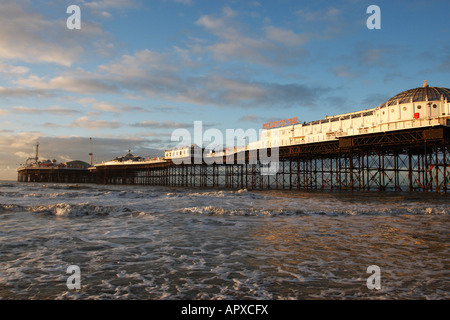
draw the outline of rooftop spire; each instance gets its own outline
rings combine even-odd
[[[424,88],[428,87],[430,85],[427,84],[427,80],[424,80],[423,87]]]

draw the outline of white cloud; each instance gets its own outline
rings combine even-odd
[[[302,45],[306,43],[309,37],[305,34],[297,33],[291,30],[279,28],[272,26],[267,26],[261,29],[258,34],[254,35],[246,34],[241,31],[247,29],[239,24],[236,18],[240,15],[228,7],[222,10],[221,16],[207,15],[201,16],[195,23],[217,37],[217,42],[210,44],[197,44],[193,47],[198,51],[202,50],[206,53],[212,53],[214,58],[223,62],[231,60],[254,64],[258,64],[267,67],[287,66],[300,63],[304,57],[306,52]]]
[[[104,19],[111,19],[113,16],[109,10],[124,10],[130,8],[137,8],[141,5],[138,1],[132,0],[109,0],[91,1],[79,0],[81,6],[87,8],[95,15]]]
[[[21,61],[29,63],[49,63],[69,67],[79,60],[82,54],[88,54],[92,42],[100,42],[107,43],[108,36],[102,29],[100,25],[88,20],[82,20],[82,25],[80,30],[73,31],[68,29],[66,25],[66,15],[65,11],[58,18],[51,18],[33,9],[28,1],[19,1],[5,0],[0,3],[0,21],[2,21],[2,25],[0,29],[0,60]],[[29,71],[25,69],[17,69],[9,71],[24,73]],[[98,47],[95,49],[99,50],[102,48]],[[103,50],[108,50],[111,48],[106,48]],[[104,51],[98,51],[102,54]]]
[[[281,105],[291,104],[293,100],[307,101],[310,105],[317,89],[293,84],[281,84],[253,81],[246,78],[233,78],[217,73],[207,72],[195,76],[195,69],[190,74],[188,69],[182,69],[175,67],[178,57],[177,55],[164,54],[148,50],[137,51],[134,55],[123,55],[119,60],[99,66],[98,70],[102,72],[102,79],[107,79],[110,85],[126,93],[143,94],[151,97],[174,102],[180,102],[201,105],[213,105],[221,107],[246,107],[269,106],[273,107]],[[91,75],[92,79],[99,78]],[[298,88],[298,94],[294,90]],[[94,107],[94,101],[90,101]]]
[[[101,75],[79,69],[66,74],[56,76],[48,80],[46,77],[40,77],[33,74],[28,77],[13,81],[13,83],[33,89],[38,89],[46,91],[59,90],[76,93],[85,94],[104,92],[115,92],[115,87],[107,83]]]
[[[84,116],[73,121],[70,125],[70,127],[74,127],[92,130],[96,130],[100,129],[111,128],[115,129],[121,127],[122,125],[119,121],[115,120],[110,121],[102,120],[92,120],[88,118],[90,117]]]
[[[147,49],[137,51],[132,54],[124,54],[117,59],[100,65],[91,72],[79,68],[51,76],[43,76],[26,73],[10,83],[18,86],[14,88],[0,88],[0,96],[32,96],[32,92],[50,95],[58,95],[62,93],[72,93],[86,95],[91,99],[93,94],[106,93],[124,95],[145,96],[169,101],[201,105],[212,105],[222,107],[247,107],[291,105],[295,99],[311,102],[316,89],[294,84],[280,84],[263,81],[253,81],[251,75],[240,76],[228,76],[223,66],[208,60],[197,63],[204,55],[212,54],[215,60],[240,62],[273,67],[297,65],[306,53],[302,46],[307,40],[306,35],[291,30],[270,25],[257,30],[258,36],[250,36],[241,32],[246,28],[239,28],[239,13],[225,6],[219,16],[209,15],[201,16],[195,23],[217,37],[216,42],[207,42],[199,38],[188,44],[186,49],[174,46],[171,51],[160,52]],[[88,104],[96,111],[119,112],[126,110],[119,105],[97,100],[78,102]],[[71,123],[73,127],[87,127],[90,122],[94,127],[117,128],[121,124],[80,118]],[[104,1],[83,2],[92,8],[117,7],[131,5],[131,1],[119,1],[108,3]],[[98,48],[109,43],[104,38],[95,42]],[[306,98],[296,93],[295,89],[302,93]]]
[[[61,43],[63,39],[59,34],[66,26],[64,21],[48,21],[41,15],[35,12],[27,11],[21,6],[21,2],[8,1],[0,3],[0,21],[2,21],[2,25],[0,29],[0,59],[21,60],[27,62],[39,62],[54,63],[66,66],[70,66],[83,51],[79,45],[75,44],[68,46],[68,42]]]
[[[110,57],[114,55],[115,55],[116,51],[115,45],[111,42],[110,42],[105,39],[101,39],[93,43],[93,47],[96,53],[101,56],[104,57]]]
[[[124,8],[130,7],[134,7],[138,6],[138,2],[134,0],[101,0],[99,1],[83,1],[83,5],[90,8],[96,9],[117,8],[121,9]]]
[[[99,102],[95,104],[93,108],[96,110],[100,111],[117,113],[120,112],[122,112],[122,109],[112,104],[103,102]]]
[[[5,64],[4,64],[0,62],[0,73],[2,73],[8,75],[22,75],[27,73],[30,71],[29,68],[22,66],[16,66]]]
[[[94,110],[117,113],[118,112],[122,112],[123,110],[115,105],[107,102],[99,101],[94,98],[82,98],[77,100],[77,102],[81,103],[83,105],[90,105]]]
[[[169,55],[145,49],[136,52],[134,55],[130,55],[126,54],[121,57],[119,61],[113,62],[108,64],[100,65],[97,69],[112,74],[118,74],[125,77],[136,78],[142,77],[147,75],[148,70],[156,70],[177,71],[177,67],[172,64],[168,61]]]

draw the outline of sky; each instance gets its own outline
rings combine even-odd
[[[421,86],[426,79],[430,86],[450,88],[450,0],[421,0],[371,1],[355,0],[325,1],[279,0],[275,1],[199,0],[84,0],[56,1],[0,0],[0,180],[17,180],[17,167],[35,154],[35,145],[39,143],[39,159],[55,159],[61,162],[73,160],[89,161],[89,142],[91,137],[95,164],[131,152],[135,155],[154,157],[179,143],[172,138],[175,129],[185,129],[193,133],[194,121],[201,121],[203,131],[213,127],[225,133],[226,129],[261,130],[263,123],[296,117],[299,122],[317,120],[332,115],[376,107],[400,92]],[[80,29],[69,29],[67,21],[74,16],[66,8],[76,4],[80,9]],[[373,11],[367,12],[370,5],[378,5],[380,29],[369,29],[366,22],[373,17]]]

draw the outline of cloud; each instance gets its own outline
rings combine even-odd
[[[262,29],[259,34],[253,36],[242,33],[243,27],[238,28],[239,24],[235,18],[239,16],[237,12],[228,7],[224,7],[220,16],[208,15],[201,16],[195,23],[217,37],[217,42],[201,46],[198,44],[194,47],[197,51],[202,50],[206,53],[210,53],[217,60],[223,62],[233,60],[270,67],[289,66],[300,63],[305,57],[307,50],[301,46],[307,42],[308,38],[306,34],[297,34],[291,30],[278,28],[273,26],[267,26]]]
[[[13,155],[17,152],[27,152],[28,149],[31,155],[33,152],[33,148],[37,143],[38,140],[41,136],[41,134],[36,132],[23,132],[16,134],[0,134],[0,163],[4,164],[7,163],[11,165],[11,159],[15,159],[17,161]],[[24,162],[27,159],[23,159]]]
[[[79,113],[79,111],[72,109],[67,108],[63,108],[59,106],[54,106],[47,108],[33,108],[21,106],[15,106],[11,108],[13,112],[18,113],[40,114],[47,115],[61,115],[63,116],[68,115],[72,115],[78,113]]]
[[[138,127],[148,128],[157,129],[166,129],[185,128],[192,127],[192,124],[188,123],[175,122],[171,121],[161,121],[163,122],[150,120],[146,120],[134,124],[131,126]]]
[[[171,96],[183,82],[175,63],[169,55],[145,50],[138,51],[133,55],[124,55],[117,60],[98,66],[96,71],[90,72],[79,68],[50,77],[31,74],[26,77],[22,77],[11,82],[19,87],[7,88],[0,87],[0,95],[7,96],[31,96],[36,93],[54,95],[62,92],[89,95],[102,93],[125,94],[138,94]],[[96,101],[92,103],[94,109],[103,111],[120,112],[119,108],[113,104]]]
[[[260,101],[266,97],[266,88],[262,85],[255,82],[248,82],[242,79],[233,79],[219,76],[209,77],[207,84],[205,82],[205,89],[210,93],[210,97],[217,101],[226,101],[229,105],[238,104],[244,101]]]
[[[192,78],[189,82],[189,87],[184,88],[180,88],[177,94],[171,97],[172,100],[187,103],[191,103],[199,105],[212,105],[223,108],[268,108],[310,106],[314,105],[322,88],[318,87],[310,87],[296,83],[284,84],[265,82],[250,81],[245,79],[238,79],[228,78],[217,75],[213,75],[206,78]]]
[[[396,44],[392,44],[388,46],[376,46],[372,44],[365,42],[361,42],[356,45],[355,54],[356,61],[358,61],[359,66],[368,67],[377,67],[388,68],[392,70],[398,66],[397,62],[399,57],[405,58],[409,53],[409,48],[406,46],[400,46]]]
[[[333,20],[338,19],[341,13],[341,12],[338,8],[332,7],[330,7],[325,10],[319,10],[315,11],[309,10],[305,10],[301,9],[296,11],[295,14],[299,17],[301,21],[310,22],[320,22]]]
[[[122,112],[122,109],[118,108],[118,107],[112,104],[99,102],[94,105],[93,109],[100,111],[117,113]]]
[[[443,59],[441,63],[438,65],[437,70],[440,71],[449,72],[450,70],[450,55],[447,55],[447,57]]]
[[[343,19],[343,13],[344,9],[340,9],[336,7],[329,7],[317,11],[305,9],[297,10],[294,14],[299,18],[299,22],[303,30],[308,33],[311,39],[316,39],[327,40],[335,38],[343,34],[346,27],[348,27],[348,22]]]
[[[383,50],[380,48],[372,48],[362,49],[363,48],[359,49],[359,63],[365,65],[381,64],[383,59]]]
[[[78,118],[71,123],[69,127],[74,127],[92,130],[96,130],[103,129],[107,128],[116,129],[122,126],[122,125],[119,121],[115,120],[110,121],[104,120],[92,120],[88,118],[90,117],[84,116],[79,118]]]
[[[139,112],[151,112],[152,110],[147,109],[143,107],[127,105],[125,105],[121,107],[121,110],[124,112],[130,112],[134,113]]]
[[[89,106],[94,110],[108,112],[118,113],[122,112],[139,111],[143,111],[138,107],[134,108],[127,106],[121,107],[111,103],[102,101],[98,101],[97,99],[93,98],[82,98],[80,99],[75,99],[75,101],[83,105],[84,106]]]
[[[11,88],[0,88],[0,96],[29,97],[39,94],[41,96],[49,96],[64,93],[73,93],[87,95],[103,93],[140,95],[172,102],[193,104],[203,106],[211,106],[237,108],[269,107],[269,108],[297,106],[310,106],[314,104],[317,97],[317,93],[320,88],[293,83],[287,83],[281,84],[273,82],[254,81],[249,78],[228,77],[218,73],[207,72],[196,75],[195,69],[191,74],[189,68],[185,69],[176,66],[179,57],[175,54],[161,53],[148,50],[141,50],[132,55],[124,55],[117,60],[99,66],[96,72],[88,72],[78,68],[69,73],[65,73],[51,77],[42,77],[32,74],[11,82],[21,87]],[[77,102],[91,106],[94,110],[120,113],[128,110],[122,106],[90,98],[82,98]],[[119,128],[119,123],[103,122],[94,122],[92,127],[97,128],[105,127],[114,128]],[[89,127],[85,119],[77,120],[71,125],[85,128]]]
[[[186,5],[192,5],[194,3],[193,0],[162,0],[165,2],[171,2],[180,3]]]
[[[30,2],[25,0],[11,1],[13,0],[5,0],[0,3],[0,21],[4,22],[0,30],[0,60],[21,61],[29,63],[45,63],[54,64],[67,67],[71,67],[83,55],[84,59],[89,52],[89,47],[92,46],[92,42],[102,41],[106,43],[105,38],[110,37],[103,30],[101,26],[90,20],[83,19],[81,29],[75,31],[67,29],[66,20],[66,14],[65,9],[62,14],[55,18],[48,17],[51,14],[42,10],[45,14],[39,12],[31,6]],[[25,70],[15,70],[14,71],[24,72]],[[99,53],[105,53],[98,49]]]
[[[248,114],[246,115],[241,117],[236,121],[240,122],[244,122],[259,123],[265,123],[274,120],[266,117],[263,117],[252,114]]]
[[[176,47],[169,51],[162,52],[146,49],[136,51],[132,54],[124,54],[116,59],[102,64],[92,71],[88,71],[78,68],[51,76],[41,76],[27,72],[17,79],[11,81],[18,87],[0,88],[0,96],[29,97],[36,93],[49,96],[64,93],[72,93],[91,96],[95,94],[138,95],[173,102],[199,105],[236,108],[308,106],[314,105],[321,88],[294,83],[281,83],[253,80],[251,74],[240,76],[229,76],[226,68],[228,64],[219,65],[214,61],[205,60],[200,64],[188,63],[193,55],[199,61],[204,54],[212,54],[215,59],[225,62],[232,60],[237,64],[241,63],[266,66],[293,66],[299,64],[307,51],[301,47],[308,41],[307,35],[271,25],[267,25],[258,30],[257,36],[250,36],[243,33],[244,28],[239,28],[239,13],[226,6],[218,16],[212,15],[203,15],[195,23],[217,37],[216,42],[195,41],[196,46],[192,46],[192,42],[188,44],[187,49]],[[88,103],[94,110],[119,113],[127,110],[118,104],[94,100]],[[86,127],[92,122],[94,128],[118,128],[121,124],[114,122],[102,122],[79,118],[72,123],[73,127]],[[118,7],[131,5],[134,1],[119,1],[108,3],[104,1],[82,2],[92,8]]]
[[[141,3],[135,0],[107,0],[91,1],[79,0],[83,8],[88,8],[91,13],[100,18],[105,19],[109,19],[113,18],[113,14],[110,12],[115,10],[122,12],[127,9],[135,9],[140,7]],[[100,48],[100,54],[104,54],[108,51],[102,51]]]
[[[80,98],[82,99],[77,99],[77,102],[82,104],[83,105],[87,105],[91,106],[94,110],[117,113],[124,111],[122,110],[124,109],[120,108],[113,104],[101,101],[99,101],[94,98]]]
[[[45,90],[37,89],[31,89],[20,87],[11,87],[7,88],[3,87],[0,86],[0,96],[3,97],[32,97],[36,98],[49,97],[51,96],[51,94]]]
[[[97,68],[102,74],[101,78],[108,81],[115,88],[119,88],[125,93],[133,92],[136,94],[144,94],[148,96],[154,96],[171,95],[181,86],[182,76],[176,64],[176,60],[173,60],[174,57],[168,54],[155,52],[146,49],[137,52],[133,55],[122,55],[118,60],[105,64],[101,65]]]
[[[136,53],[133,55],[124,54],[118,61],[98,66],[98,69],[109,74],[114,74],[129,78],[134,78],[134,79],[147,76],[148,71],[178,71],[177,67],[170,63],[168,54],[160,53],[146,49],[135,52]]]
[[[38,132],[23,132],[16,134],[12,134],[5,132],[0,132],[0,180],[14,180],[18,177],[16,170],[20,164],[24,164],[27,158],[35,156],[35,146],[39,142],[39,159],[57,159],[58,161],[79,160],[89,162],[89,136],[64,136],[54,137]],[[134,155],[149,157],[155,157],[164,155],[163,150],[157,146],[165,141],[155,141],[158,139],[151,139],[139,137],[109,136],[111,137],[98,137],[92,136],[92,148],[95,163],[115,158],[117,156],[125,154],[130,148]]]
[[[33,89],[37,89],[47,91],[63,91],[83,94],[102,93],[109,93],[116,92],[116,87],[107,82],[107,80],[99,74],[96,74],[79,69],[78,69],[66,74],[59,75],[47,80],[46,77],[40,77],[33,74],[28,77],[13,81],[13,83],[21,85]]]
[[[290,30],[283,29],[272,26],[268,26],[265,31],[266,31],[267,40],[271,40],[275,42],[279,42],[289,47],[296,47],[305,44],[309,37],[305,34],[297,34]]]
[[[138,7],[139,3],[134,0],[101,0],[99,1],[83,1],[83,6],[94,9],[102,9],[113,8],[120,9],[132,7]]]
[[[373,94],[370,94],[361,101],[362,106],[364,106],[364,108],[368,108],[377,107],[387,101],[390,97],[385,94],[375,93],[371,93]]]
[[[20,1],[16,2],[12,1],[5,1],[0,4],[0,21],[3,21],[0,31],[0,59],[4,59],[19,60],[29,62],[37,62],[54,63],[66,66],[70,66],[83,51],[81,47],[75,43],[69,46],[70,42],[64,41],[64,38],[59,35],[64,28],[66,29],[65,20],[55,21],[46,20],[43,16],[38,13],[25,10]]]
[[[101,39],[93,43],[93,47],[96,53],[101,56],[104,57],[110,57],[115,55],[116,51],[115,45],[111,42],[105,39]]]
[[[144,94],[150,97],[169,101],[201,105],[212,105],[220,107],[275,107],[293,105],[311,105],[316,98],[319,88],[311,87],[299,84],[282,84],[258,81],[242,78],[235,78],[227,77],[221,74],[206,73],[196,76],[194,71],[191,75],[185,70],[181,70],[177,67],[173,67],[176,62],[176,57],[168,54],[162,54],[148,50],[138,51],[133,55],[124,55],[117,61],[102,65],[98,69],[104,72],[103,77],[108,78],[111,85],[129,93]]]
[[[29,72],[29,68],[28,67],[20,66],[16,66],[4,64],[0,62],[0,73],[2,73],[8,76],[17,75],[21,75],[25,74]]]
[[[352,78],[357,76],[357,74],[356,73],[352,71],[352,67],[349,65],[337,65],[339,66],[332,67],[331,70],[335,76],[345,78]]]

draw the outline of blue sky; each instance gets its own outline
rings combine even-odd
[[[135,155],[155,156],[177,143],[170,140],[174,128],[192,129],[194,121],[202,120],[204,129],[261,129],[264,122],[297,117],[301,122],[320,119],[325,116],[375,107],[400,92],[421,86],[425,78],[431,86],[450,87],[450,44],[449,1],[365,1],[353,0],[331,1],[272,1],[132,0],[10,1],[0,2],[0,179],[15,179],[17,166],[33,155],[35,146],[39,141],[41,158],[55,158],[59,161],[77,159],[88,161],[89,137],[93,138],[94,161],[99,162],[124,154],[130,148]],[[81,30],[69,30],[66,25],[68,5],[79,5],[81,12]],[[368,6],[375,4],[381,8],[381,30],[369,30],[366,25]]]

